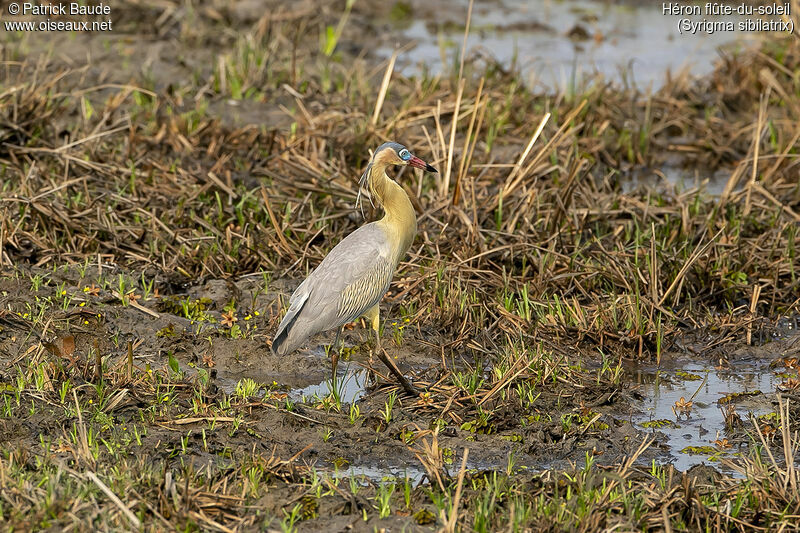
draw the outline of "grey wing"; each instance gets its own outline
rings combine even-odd
[[[382,229],[373,223],[365,225],[349,235],[330,251],[322,262],[295,291],[290,299],[290,306],[279,327],[272,347],[279,354],[290,353],[312,335],[338,327],[356,319],[379,301],[389,287],[395,266],[390,258],[390,250],[386,236]]]
[[[380,301],[388,289],[392,279],[394,267],[387,258],[379,257],[377,261],[357,279],[345,287],[338,300],[337,310],[338,326],[355,320]]]

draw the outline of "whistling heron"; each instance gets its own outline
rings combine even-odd
[[[360,180],[360,187],[368,187],[371,197],[381,205],[385,213],[382,219],[367,224],[352,232],[333,248],[320,264],[301,284],[291,296],[288,309],[278,328],[272,344],[273,351],[282,356],[294,351],[313,335],[336,328],[336,345],[343,326],[363,316],[369,320],[376,337],[376,353],[407,391],[415,393],[414,389],[387,355],[381,349],[379,326],[379,302],[388,289],[396,267],[411,245],[417,230],[416,214],[408,196],[400,185],[386,175],[386,168],[391,165],[411,166],[430,172],[439,172],[434,168],[414,155],[404,146],[394,142],[387,142],[378,147]],[[334,345],[332,360],[333,377],[335,381],[338,353]]]

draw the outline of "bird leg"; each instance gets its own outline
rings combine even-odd
[[[418,396],[419,392],[407,379],[397,367],[391,359],[380,346],[380,342],[378,339],[377,354],[379,358],[389,369],[395,376],[406,391],[413,396]]]
[[[418,396],[419,392],[407,379],[397,367],[385,351],[382,349],[381,344],[379,326],[379,308],[377,304],[368,311],[367,315],[371,322],[372,328],[375,333],[376,343],[375,351],[378,357],[398,380],[403,388],[410,394],[414,396]]]
[[[343,329],[343,325],[337,329],[335,339],[332,348],[331,360],[332,368],[332,384],[336,385],[335,384],[337,373],[337,369],[338,361],[340,353],[343,348],[343,340],[342,343],[342,348],[337,348],[339,341]]]

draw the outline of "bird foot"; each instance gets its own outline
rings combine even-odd
[[[401,385],[408,394],[412,396],[416,397],[420,396],[421,392],[415,387],[407,380],[406,379],[405,383],[401,382]]]

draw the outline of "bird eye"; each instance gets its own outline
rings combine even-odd
[[[402,149],[398,154],[400,158],[404,161],[408,161],[411,157],[411,155],[408,149]]]

